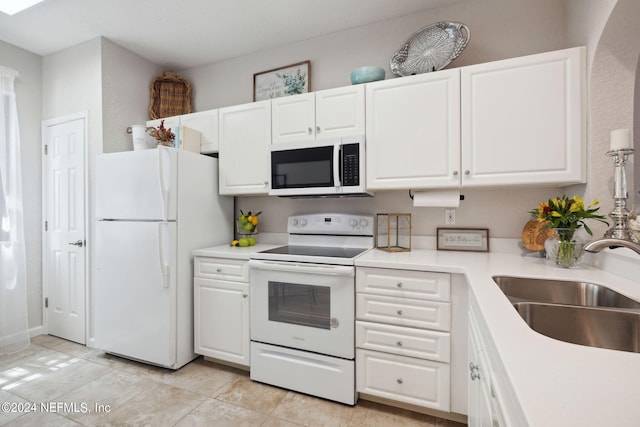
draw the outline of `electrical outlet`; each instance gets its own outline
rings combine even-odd
[[[455,223],[455,209],[451,208],[452,209],[446,209],[445,212],[445,223],[448,225],[454,225]]]

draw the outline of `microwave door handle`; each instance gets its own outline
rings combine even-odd
[[[335,144],[333,152],[333,163],[334,187],[341,187],[340,165],[341,145]]]

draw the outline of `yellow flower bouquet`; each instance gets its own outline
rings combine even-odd
[[[573,267],[577,263],[580,251],[574,238],[575,231],[582,227],[591,236],[592,232],[584,220],[593,219],[608,224],[602,215],[597,214],[599,201],[596,199],[586,207],[582,199],[578,196],[568,197],[564,195],[539,203],[538,208],[528,212],[534,215],[537,221],[545,223],[544,228],[553,228],[556,233],[555,239],[559,242],[557,246],[545,246],[547,253],[547,258],[555,261],[557,265],[564,267]]]

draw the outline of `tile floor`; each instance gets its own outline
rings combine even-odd
[[[73,426],[92,425],[142,426],[259,426],[267,427],[324,426],[385,426],[463,426],[457,423],[369,402],[363,401],[352,407],[250,381],[248,373],[206,361],[200,358],[176,371],[159,368],[118,358],[56,337],[44,335],[33,338],[30,347],[16,354],[0,356],[0,426]]]

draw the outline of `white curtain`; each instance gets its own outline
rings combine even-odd
[[[21,164],[19,131],[14,83],[18,73],[11,69],[0,66],[0,354],[16,352],[28,346],[30,342],[28,328],[26,278],[26,264],[21,177]]]

